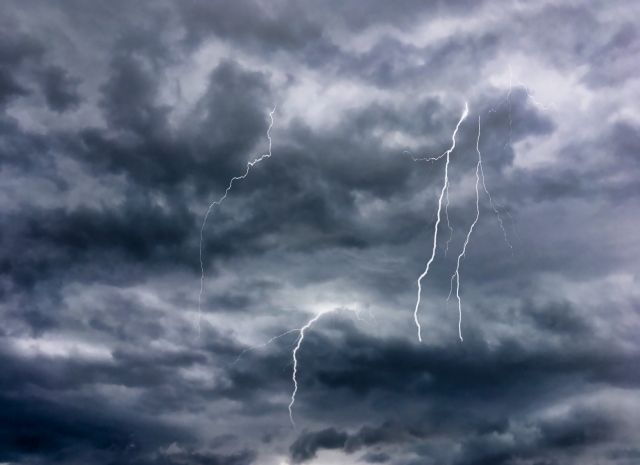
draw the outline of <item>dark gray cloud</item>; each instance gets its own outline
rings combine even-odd
[[[233,465],[298,463],[483,464],[528,465],[636,463],[640,416],[638,250],[640,120],[637,106],[638,32],[632,20],[639,12],[632,2],[517,5],[487,1],[317,2],[298,1],[164,2],[5,2],[0,8],[0,380],[0,462],[22,464],[200,464]],[[439,225],[435,259],[422,285],[422,344],[414,324],[415,282],[429,260],[445,169],[450,183]],[[463,342],[458,338],[458,304],[452,277],[475,214],[477,149],[481,151],[487,194],[480,185],[477,223],[460,264]],[[294,350],[302,327],[317,316],[296,353],[298,390],[291,412],[299,431],[289,422]],[[450,164],[411,160],[436,157],[447,150],[466,101],[470,115],[461,123]]]
[[[333,427],[316,432],[310,433],[304,433],[291,445],[290,450],[293,460],[296,463],[307,461],[311,459],[316,458],[316,454],[319,449],[343,449],[349,436],[344,432],[338,432]]]
[[[78,81],[68,76],[65,70],[60,67],[53,66],[44,70],[41,79],[43,92],[45,96],[48,106],[53,110],[59,112],[63,112],[78,105],[81,99],[76,90]]]

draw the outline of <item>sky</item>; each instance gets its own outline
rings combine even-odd
[[[154,1],[4,0],[0,8],[0,464],[246,465],[335,464],[446,465],[631,465],[640,462],[640,40],[638,1],[612,1],[326,0]]]

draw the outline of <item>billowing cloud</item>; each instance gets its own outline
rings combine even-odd
[[[479,464],[534,465],[609,463],[625,465],[637,462],[640,425],[638,246],[640,119],[637,79],[640,37],[632,19],[640,13],[633,2],[522,3],[452,1],[356,2],[163,0],[156,2],[5,2],[0,8],[0,395],[0,463],[249,465],[298,463]],[[413,315],[419,277],[431,255],[436,214],[445,176],[445,161],[422,162],[446,151],[466,103],[470,114],[460,125],[450,163],[434,261],[422,284],[420,344]],[[476,150],[481,151],[485,188],[479,189],[479,217],[460,265],[463,342],[458,336],[459,315],[451,278],[476,211]],[[293,353],[301,328],[317,316],[296,353],[298,388],[290,417]],[[271,148],[272,156],[255,165],[210,212],[200,238],[205,213],[238,175]],[[201,313],[198,309],[201,249],[204,272]]]

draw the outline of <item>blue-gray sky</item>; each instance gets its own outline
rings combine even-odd
[[[0,464],[250,465],[387,463],[394,465],[630,465],[640,461],[640,222],[640,39],[638,2],[356,1],[6,1],[0,12]],[[421,344],[413,318],[418,279],[430,258],[446,164],[411,160],[438,156],[448,149],[466,102],[470,115],[461,123],[449,168],[449,220],[441,216],[435,259],[422,283]],[[460,267],[463,341],[459,340],[457,302],[447,298],[456,261],[475,215],[478,120],[485,181],[501,219],[481,189],[478,219]],[[200,228],[209,205],[223,196],[231,178],[245,174],[247,163],[268,152],[272,109],[271,156],[256,164],[209,213],[201,244],[204,269],[200,338],[198,326]],[[323,313],[299,347],[294,430],[289,417],[296,331],[261,345]]]

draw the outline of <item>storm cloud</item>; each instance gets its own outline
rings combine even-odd
[[[639,31],[633,20],[640,12],[635,2],[545,2],[533,4],[487,1],[176,1],[99,3],[3,1],[0,12],[0,463],[223,465],[360,463],[481,465],[632,464],[640,458],[640,292],[638,287],[640,191]],[[460,263],[461,330],[453,274],[475,216],[478,151],[483,158],[477,208],[479,217]],[[434,260],[421,284],[421,343],[413,317],[418,279],[432,254],[435,225],[439,224]],[[294,352],[302,328],[315,317],[296,353],[297,394],[292,405]],[[448,167],[440,156],[448,150],[466,104],[470,114],[460,125]]]

